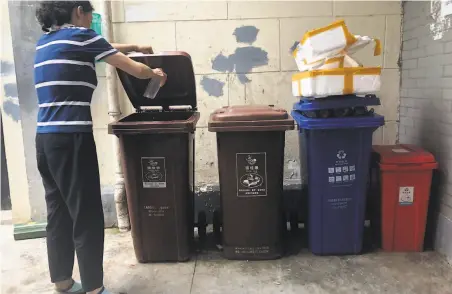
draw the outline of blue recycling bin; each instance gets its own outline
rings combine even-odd
[[[337,97],[307,101],[301,101],[294,105],[292,115],[299,127],[300,151],[303,173],[307,173],[309,208],[307,225],[310,249],[314,254],[325,255],[356,254],[362,252],[363,235],[365,216],[367,179],[372,146],[372,135],[374,131],[384,124],[384,117],[367,110],[367,106],[374,105],[379,105],[379,99],[375,97]]]

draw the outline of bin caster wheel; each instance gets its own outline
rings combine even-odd
[[[290,230],[292,232],[297,232],[298,230],[298,214],[295,212],[291,212],[289,216]]]
[[[213,228],[214,238],[215,244],[220,244],[222,243],[221,232],[221,215],[220,211],[216,210],[214,210],[213,213]]]
[[[198,228],[198,235],[200,240],[203,241],[206,239],[206,232],[207,222],[206,213],[203,211],[202,211],[198,213],[198,220],[197,224]]]

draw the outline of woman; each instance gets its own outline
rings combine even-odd
[[[144,79],[157,78],[161,79],[161,86],[166,82],[166,76],[161,69],[152,69],[125,56],[122,52],[133,51],[152,53],[152,48],[133,45],[117,44],[110,44],[101,36],[89,29],[91,24],[93,7],[89,1],[43,1],[35,13],[44,33],[37,44],[34,70],[37,93],[39,104],[36,143],[38,167],[43,180],[47,209],[47,242],[49,266],[51,279],[58,293],[77,293],[104,294],[109,293],[103,286],[104,221],[101,198],[99,174],[95,142],[93,137],[90,104],[93,92],[97,85],[95,62],[102,60],[138,78]],[[82,285],[72,279],[75,251],[77,255]]]

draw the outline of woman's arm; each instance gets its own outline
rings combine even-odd
[[[134,52],[132,51],[139,52],[146,54],[153,54],[153,50],[151,46],[146,46],[130,44],[111,43],[112,47],[123,53]]]
[[[124,71],[129,74],[134,76],[137,78],[141,79],[160,78],[161,80],[160,86],[163,86],[166,81],[166,74],[160,69],[152,69],[142,63],[133,60],[122,53],[120,52],[109,56],[104,59],[104,61],[111,65]]]

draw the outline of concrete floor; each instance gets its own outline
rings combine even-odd
[[[314,256],[305,250],[297,254],[279,260],[256,262],[222,260],[220,253],[213,251],[198,254],[191,262],[174,264],[138,264],[135,259],[130,234],[121,234],[114,230],[107,230],[106,238],[105,261],[106,285],[117,293],[140,294],[163,293],[179,294],[190,293],[257,293],[261,294],[280,293],[314,294],[327,293],[393,293],[452,294],[452,269],[443,258],[433,251],[417,254],[396,254],[374,253],[357,256],[329,257]],[[0,277],[1,293],[52,293],[52,286],[48,280],[45,239],[38,239],[14,242],[12,226],[6,220],[0,227],[1,273]]]

